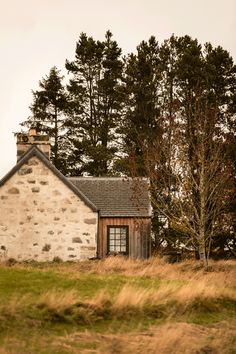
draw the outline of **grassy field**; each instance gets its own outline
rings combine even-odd
[[[125,260],[119,257],[112,257],[102,261],[89,261],[78,263],[55,263],[45,264],[29,263],[0,266],[0,354],[55,353],[61,354],[68,353],[191,353],[197,354],[236,353],[236,261],[228,261],[211,263],[210,271],[205,273],[197,262],[187,261],[171,265],[157,258],[144,261]]]

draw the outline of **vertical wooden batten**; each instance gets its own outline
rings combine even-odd
[[[150,218],[145,218],[113,217],[101,217],[99,223],[99,230],[98,251],[98,255],[101,259],[108,255],[107,248],[107,226],[128,226],[129,232],[129,256],[132,258],[148,258],[150,255]]]

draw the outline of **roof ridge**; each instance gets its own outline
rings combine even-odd
[[[71,176],[70,178],[86,179],[105,179],[109,178],[109,179],[113,178],[114,179],[119,179],[130,178],[132,177],[128,177],[124,176],[125,177],[117,176]]]
[[[130,181],[134,180],[134,181],[138,179],[140,180],[144,180],[145,181],[150,179],[146,177],[130,177],[126,176],[122,177],[117,177],[111,176],[102,177],[84,176],[69,176],[66,178],[73,180],[121,180],[125,181],[129,180]]]

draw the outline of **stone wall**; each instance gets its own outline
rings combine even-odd
[[[93,211],[71,190],[39,159],[35,155],[25,164],[8,180],[0,188],[0,261],[13,258],[19,261],[25,260],[52,261],[56,256],[64,261],[71,260],[81,260],[96,256],[97,212]]]

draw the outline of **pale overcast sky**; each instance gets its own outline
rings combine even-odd
[[[236,0],[111,0],[0,0],[0,98],[0,178],[12,168],[16,161],[16,154],[15,139],[12,133],[20,130],[19,123],[25,120],[30,114],[28,107],[32,100],[31,89],[37,89],[39,80],[49,73],[50,68],[55,65],[60,69],[64,68],[65,58],[74,59],[75,45],[80,33],[84,32],[96,39],[103,39],[106,30],[110,29],[124,53],[134,51],[136,47],[142,40],[147,40],[152,34],[161,42],[173,33],[179,36],[187,34],[198,39],[201,44],[209,41],[215,46],[220,45],[230,52],[236,62]]]

